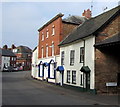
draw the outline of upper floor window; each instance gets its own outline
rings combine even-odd
[[[48,45],[46,45],[46,57],[48,57]]]
[[[61,54],[61,65],[64,65],[64,51],[62,51]]]
[[[47,28],[46,34],[46,38],[50,37],[49,36],[49,33]]]
[[[42,41],[44,41],[44,35],[42,31]]]
[[[52,35],[55,35],[55,26],[53,24],[52,29]]]
[[[74,65],[74,62],[75,50],[71,50],[70,55],[70,65]]]
[[[54,56],[54,42],[52,42],[52,56]]]
[[[84,61],[84,47],[81,47],[80,50],[80,63],[83,63]]]
[[[41,56],[43,59],[44,52],[44,48],[42,46],[41,51]]]

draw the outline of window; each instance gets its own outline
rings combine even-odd
[[[67,74],[67,83],[70,83],[70,71],[68,69]]]
[[[55,26],[53,24],[52,29],[52,35],[55,35]]]
[[[54,56],[54,42],[52,42],[52,56]]]
[[[44,41],[44,35],[42,31],[42,41]]]
[[[80,63],[83,63],[84,61],[84,47],[81,47],[80,50]]]
[[[46,34],[46,38],[50,37],[49,36],[49,33],[47,28]]]
[[[73,50],[71,50],[70,55],[70,65],[74,65],[74,57],[75,51]]]
[[[48,45],[46,45],[46,57],[48,57]]]
[[[76,84],[76,71],[72,71],[72,83],[75,84]]]
[[[64,51],[62,51],[61,54],[61,65],[64,65]]]
[[[41,51],[41,56],[43,59],[44,52],[44,48],[42,46]]]
[[[83,85],[83,75],[81,73],[80,80],[80,85]]]

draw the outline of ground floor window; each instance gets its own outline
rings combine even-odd
[[[80,85],[83,86],[83,74],[81,74],[80,77]]]
[[[71,71],[67,70],[67,83],[70,83],[70,72]]]
[[[75,84],[76,84],[76,71],[72,71],[72,83]]]

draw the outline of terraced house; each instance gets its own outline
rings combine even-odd
[[[39,67],[38,71],[31,71],[33,72],[37,72],[37,76],[35,78],[42,80],[47,80],[48,82],[57,83],[61,83],[61,79],[58,78],[61,78],[60,72],[56,72],[56,68],[61,65],[60,62],[60,49],[58,45],[71,31],[79,25],[85,22],[87,19],[88,14],[83,14],[85,15],[81,17],[79,16],[70,16],[66,18],[62,19],[63,15],[63,14],[60,13],[54,17],[44,25],[38,30],[39,32],[39,36],[38,53],[38,60],[37,64]],[[90,12],[90,10],[88,10],[84,12]]]
[[[117,6],[117,7],[110,10],[90,19],[86,21],[72,32],[59,44],[60,48],[61,65],[63,65],[64,69],[63,78],[63,82],[64,86],[77,88],[77,89],[85,91],[91,91],[95,93],[105,93],[109,91],[111,93],[116,93],[117,91],[116,87],[120,86],[120,65],[119,67],[120,61],[120,51],[118,51],[120,47],[120,32],[119,34],[120,28],[120,6]]]

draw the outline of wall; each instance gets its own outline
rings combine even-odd
[[[52,56],[52,48],[50,47],[52,44],[53,41],[54,43],[55,49],[55,53],[54,51],[55,55],[58,55],[59,53],[59,49],[58,45],[60,41],[59,38],[59,37],[61,34],[61,28],[62,20],[63,19],[59,18],[57,19],[51,23],[39,32],[39,38],[38,53],[38,58],[42,58],[41,53],[41,49],[43,45],[44,51],[44,57],[46,57],[46,53],[45,55],[46,51],[46,43],[48,46],[48,56]],[[52,35],[52,28],[53,24],[55,27],[55,35]],[[46,38],[46,32],[48,28],[49,36],[50,37]],[[42,31],[44,35],[44,41],[42,41]]]
[[[80,70],[83,65],[83,63],[80,63],[80,47],[83,47],[84,45],[84,41],[82,40],[78,41],[80,42],[77,41],[76,43],[72,43],[68,45],[64,46],[60,48],[60,54],[63,50],[65,53],[65,57],[64,61],[65,59],[64,65],[63,65],[65,70],[64,73],[64,84],[75,86],[82,87],[84,87],[80,85],[80,75],[84,73],[80,72]],[[90,89],[94,89],[94,48],[93,46],[95,42],[95,40],[94,36],[92,36],[90,37],[85,39],[85,62],[85,66],[89,66],[90,70],[91,68],[90,81]],[[70,83],[65,82],[67,81],[67,70],[75,70],[76,72],[76,84],[72,84],[72,79],[70,81]],[[70,50],[75,50],[75,55],[74,66],[70,66]],[[72,71],[71,73],[71,78],[72,78]],[[61,57],[61,54],[60,55]]]
[[[36,49],[32,54],[32,67],[31,74],[34,78],[38,78],[38,63],[37,65],[38,59],[38,46]]]
[[[97,90],[98,93],[106,93],[108,91],[106,85],[107,82],[117,82],[117,73],[120,72],[118,69],[118,67],[120,68],[118,65],[120,63],[118,63],[120,59],[120,52],[118,51],[120,46],[114,45],[116,46],[110,46],[98,49],[95,50],[95,57],[96,55],[95,61],[96,65],[95,66],[95,72],[96,70],[95,77],[95,86]],[[111,22],[104,28],[100,31],[96,38],[96,42],[98,42],[111,37],[118,33],[119,33],[120,29],[120,16],[118,16],[111,21],[113,22]],[[115,87],[110,87],[109,91],[112,93],[116,92],[116,91]],[[103,35],[103,33],[107,35],[105,36],[100,36]]]
[[[5,63],[7,65],[10,66],[10,57],[4,56],[2,56],[2,67],[1,65],[2,71]]]

